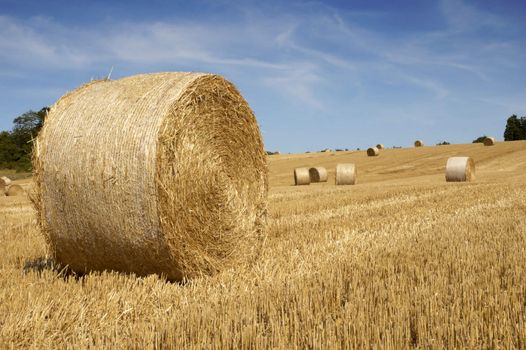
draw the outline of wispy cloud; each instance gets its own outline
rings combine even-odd
[[[278,112],[283,109],[300,117],[309,114],[322,114],[336,119],[355,114],[400,123],[425,116],[429,120],[418,124],[423,126],[439,124],[440,113],[428,113],[427,108],[458,108],[459,101],[475,101],[480,98],[497,111],[509,102],[518,107],[517,99],[509,100],[504,96],[515,90],[516,96],[523,96],[526,88],[517,77],[526,70],[526,39],[518,34],[523,27],[473,4],[458,0],[441,0],[430,15],[435,25],[413,30],[386,29],[383,22],[392,15],[391,11],[368,9],[354,11],[316,2],[286,3],[270,2],[251,6],[225,2],[221,5],[235,7],[228,19],[201,12],[199,19],[175,15],[135,20],[114,18],[110,21],[64,23],[60,18],[43,16],[30,18],[0,16],[0,75],[7,91],[6,81],[24,83],[40,72],[58,77],[49,90],[70,88],[79,83],[68,77],[75,74],[76,79],[87,79],[96,72],[106,73],[110,66],[115,66],[114,77],[146,71],[183,69],[217,72],[235,77],[237,83],[248,87],[255,108],[267,112],[268,118],[286,118]],[[38,94],[38,89],[29,91],[22,86],[12,85],[13,90],[26,91],[29,97]],[[420,14],[404,14],[400,16],[417,18]],[[276,105],[267,108],[269,97]],[[423,100],[413,104],[416,95]],[[375,103],[383,105],[381,109],[376,108]]]

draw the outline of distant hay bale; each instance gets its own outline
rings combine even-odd
[[[23,188],[19,185],[10,185],[5,192],[7,196],[20,196],[25,195],[25,192]]]
[[[385,148],[383,144],[377,144],[376,147],[377,149],[381,150]]]
[[[52,106],[34,147],[33,164],[36,189],[33,199],[39,214],[39,223],[56,261],[81,273],[93,270],[114,270],[146,275],[155,273],[173,280],[213,274],[225,268],[250,261],[259,253],[264,237],[268,185],[266,157],[259,129],[254,114],[234,85],[217,75],[198,73],[158,73],[133,76],[117,80],[93,81],[65,95]]]
[[[417,147],[423,147],[424,145],[424,144],[422,140],[417,140],[414,142],[414,146]]]
[[[0,177],[0,186],[2,186],[2,185],[6,187],[10,185],[11,185],[12,181],[12,180],[5,176],[1,176],[3,177]]]
[[[296,168],[294,171],[294,177],[295,185],[309,185],[311,180],[310,175],[309,168],[302,167],[300,168]]]
[[[484,146],[491,146],[495,145],[496,141],[494,137],[486,137],[483,142]]]
[[[452,157],[448,159],[446,166],[446,182],[462,182],[466,181],[469,182],[475,180],[475,163],[471,157]]]
[[[379,149],[376,147],[372,147],[367,149],[367,155],[371,157],[372,156],[378,156],[379,154]]]
[[[357,178],[357,173],[355,164],[351,163],[340,163],[342,164],[337,164],[336,169],[335,181],[336,185],[352,185],[356,184]]]
[[[310,182],[313,183],[323,182],[327,182],[328,178],[328,174],[326,168],[322,167],[313,167],[309,169]]]

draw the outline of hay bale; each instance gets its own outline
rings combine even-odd
[[[309,169],[309,173],[310,181],[311,183],[326,182],[327,182],[328,178],[328,174],[326,168],[322,167],[313,167]]]
[[[473,159],[470,157],[452,157],[448,159],[446,166],[446,182],[462,182],[466,181],[469,182],[475,180],[475,165]]]
[[[417,147],[423,147],[424,145],[424,144],[422,140],[417,140],[414,142],[414,146]]]
[[[7,195],[6,191],[7,189],[5,185],[1,182],[0,183],[0,197],[3,196]]]
[[[495,145],[496,141],[494,137],[486,137],[483,142],[484,146],[491,146]]]
[[[294,178],[295,184],[296,186],[301,185],[309,185],[311,180],[310,177],[310,173],[308,168],[302,167],[300,168],[296,168],[294,171]]]
[[[213,274],[227,267],[251,260],[256,256],[263,240],[268,187],[266,157],[259,129],[253,112],[234,86],[220,76],[200,73],[159,73],[134,76],[114,81],[93,81],[65,95],[53,105],[36,142],[33,159],[36,187],[34,198],[42,230],[56,260],[78,272],[93,270],[111,270],[131,272],[141,275],[156,273],[173,280]]]
[[[3,177],[0,177],[0,186],[2,186],[2,184],[5,188],[6,187],[10,185],[11,185],[12,181],[12,180],[5,176],[1,176]]]
[[[385,148],[383,144],[377,144],[376,147],[377,149],[381,150]]]
[[[11,186],[7,187],[5,194],[8,196],[20,196],[25,195],[25,192],[23,188],[19,185],[9,185]]]
[[[367,149],[367,155],[371,157],[372,156],[378,156],[379,154],[379,149],[376,147],[372,147]]]
[[[342,164],[337,164],[336,168],[335,183],[337,185],[353,185],[357,182],[356,178],[357,176],[357,172],[355,164],[351,163],[340,163]]]

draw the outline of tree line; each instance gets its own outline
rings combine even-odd
[[[50,107],[45,107],[36,112],[31,110],[17,117],[13,121],[14,126],[11,131],[4,131],[0,132],[0,169],[13,169],[17,171],[31,171],[31,162],[32,140],[35,138],[42,127],[46,116]],[[513,115],[507,119],[504,135],[504,141],[526,140],[526,116],[520,117]],[[486,136],[481,136],[472,142],[483,142]],[[450,143],[444,141],[441,145]]]
[[[0,131],[0,169],[13,169],[19,172],[31,171],[31,160],[32,142],[42,127],[49,108],[45,107],[37,112],[31,110],[17,117],[13,121],[14,126],[11,131]]]

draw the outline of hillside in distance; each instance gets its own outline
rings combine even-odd
[[[325,186],[334,185],[334,172],[337,163],[356,163],[358,175],[358,185],[362,185],[374,183],[406,184],[443,182],[447,158],[457,156],[469,156],[473,158],[476,164],[476,182],[483,182],[495,180],[501,177],[508,179],[523,175],[526,168],[526,141],[513,141],[511,142],[499,142],[492,146],[485,146],[480,143],[417,147],[419,148],[385,149],[380,151],[380,155],[375,157],[368,157],[366,151],[320,152],[300,154],[285,154],[269,156],[270,187],[294,185],[293,170],[297,167],[308,167],[321,166],[326,167],[329,173],[329,179],[327,184],[318,184],[314,186]]]

